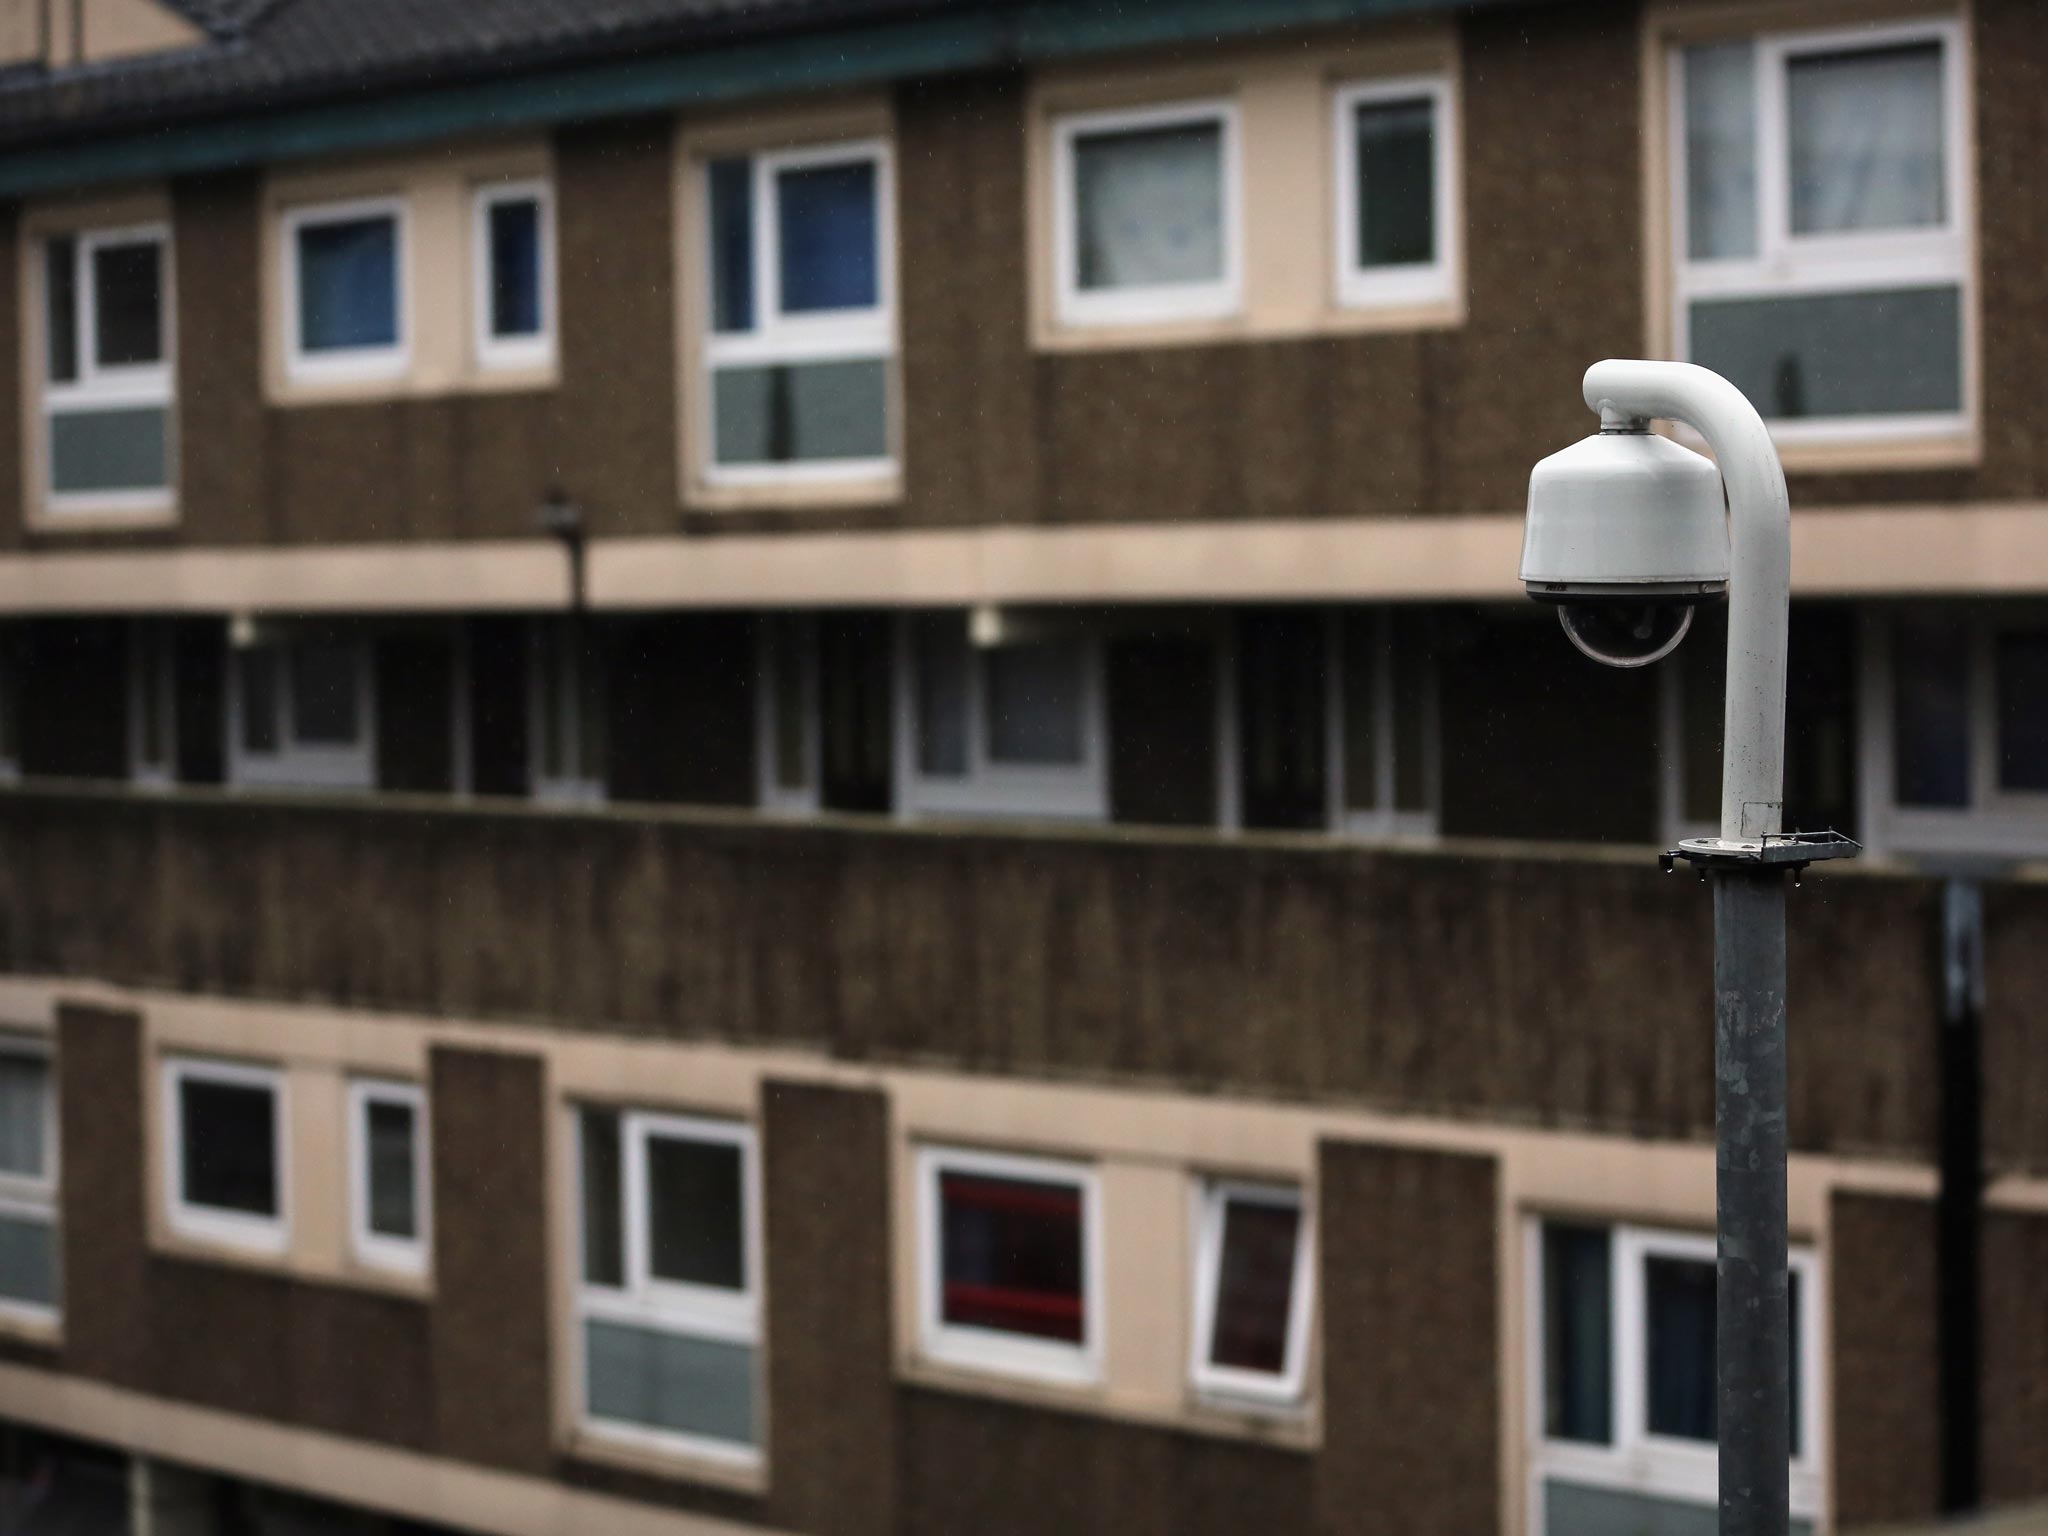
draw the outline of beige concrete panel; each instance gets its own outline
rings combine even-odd
[[[45,48],[42,21],[43,0],[0,0],[0,64],[16,64],[42,58]]]
[[[100,62],[201,46],[209,40],[202,30],[158,0],[78,0],[83,62]]]
[[[414,1519],[497,1536],[563,1536],[599,1530],[610,1536],[779,1536],[773,1530],[580,1491],[560,1482],[511,1474],[150,1397],[83,1379],[0,1363],[0,1416],[120,1446],[126,1450]]]
[[[1192,1276],[1191,1179],[1186,1170],[1114,1161],[1101,1168],[1100,1180],[1104,1225],[1103,1317],[1106,1377],[1129,1399],[1149,1401],[1164,1413],[1179,1409],[1186,1397]]]
[[[336,1274],[347,1266],[349,1255],[349,1184],[346,1090],[343,1074],[323,1064],[294,1062],[288,1067],[290,1122],[285,1130],[290,1144],[291,1244],[295,1270]]]

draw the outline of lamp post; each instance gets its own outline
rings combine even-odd
[[[1817,860],[1854,854],[1857,845],[1834,834],[1781,831],[1790,576],[1790,504],[1781,465],[1763,420],[1737,388],[1711,370],[1676,362],[1610,360],[1594,364],[1584,378],[1584,400],[1601,418],[1601,433],[1540,462],[1532,473],[1521,577],[1531,597],[1558,605],[1566,632],[1583,652],[1613,666],[1641,666],[1662,658],[1685,637],[1694,604],[1726,595],[1729,606],[1721,819],[1718,837],[1686,840],[1663,861],[1686,858],[1713,884],[1717,1202],[1716,1357],[1720,1532],[1725,1536],[1787,1536],[1790,1427],[1786,1166],[1786,876]],[[1686,423],[1705,438],[1714,463],[1649,433],[1654,418]]]

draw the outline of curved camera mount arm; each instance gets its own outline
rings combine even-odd
[[[1611,359],[1593,364],[1584,377],[1583,394],[1588,407],[1604,415],[1681,421],[1701,432],[1713,454],[1725,484],[1730,516],[1729,622],[1724,722],[1721,838],[1754,842],[1781,830],[1790,582],[1790,507],[1782,466],[1763,419],[1736,386],[1706,368],[1687,363]]]

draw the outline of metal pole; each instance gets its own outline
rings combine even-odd
[[[1787,1295],[1785,895],[1783,872],[1726,868],[1715,871],[1717,1230],[1717,1391],[1721,1536],[1785,1536],[1789,1525],[1789,1340]],[[1721,839],[1761,842],[1781,830],[1790,577],[1790,508],[1783,470],[1767,428],[1750,402],[1729,381],[1697,365],[1641,360],[1605,360],[1590,367],[1582,385],[1590,409],[1685,422],[1702,433],[1722,473],[1729,506],[1731,551]]]
[[[1718,1280],[1717,1293],[1717,1382],[1720,1532],[1725,1536],[1786,1536],[1788,1528],[1790,1427],[1786,1159],[1786,897],[1784,872],[1730,870],[1714,874]]]

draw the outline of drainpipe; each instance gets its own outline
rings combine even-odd
[[[1982,889],[1974,878],[1951,878],[1944,885],[1942,911],[1943,1020],[1940,1035],[1940,1156],[1937,1216],[1937,1331],[1939,1370],[1941,1508],[1947,1515],[1972,1511],[1980,1504],[1980,1341],[1979,1290],[1981,1257],[1982,1127],[1981,1021],[1985,994]]]

